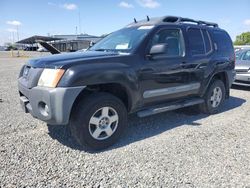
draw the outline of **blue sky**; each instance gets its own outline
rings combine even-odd
[[[132,21],[134,17],[139,20],[144,18],[148,15],[152,17],[167,15],[173,15],[215,22],[219,23],[220,27],[227,30],[234,41],[236,36],[242,32],[250,31],[250,0],[211,0],[207,1],[195,0],[189,0],[187,1],[181,0],[108,0],[54,0],[0,0],[0,46],[5,42],[11,42],[14,34],[14,40],[17,40],[16,30],[18,25],[20,39],[33,35],[64,34],[76,34],[76,25],[79,33],[79,11],[81,19],[81,32],[95,35],[99,35],[111,32],[120,28],[126,25]]]

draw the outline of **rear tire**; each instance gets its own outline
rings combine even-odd
[[[70,129],[72,135],[80,145],[87,149],[100,150],[108,147],[112,145],[119,139],[121,135],[127,127],[127,110],[125,106],[120,99],[108,93],[101,92],[103,93],[97,93],[91,94],[85,98],[81,99],[75,107],[70,119]]]
[[[200,103],[200,108],[201,112],[208,114],[214,114],[218,112],[225,99],[225,87],[224,83],[220,80],[214,80],[210,85],[207,91],[207,92],[204,97],[205,102],[201,104]]]

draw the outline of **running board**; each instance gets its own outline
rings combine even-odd
[[[204,99],[198,98],[194,98],[196,99],[190,99],[186,100],[176,103],[170,103],[163,105],[162,105],[147,109],[137,112],[138,117],[144,117],[152,115],[163,112],[175,110],[181,108],[190,106],[200,104],[204,102]]]

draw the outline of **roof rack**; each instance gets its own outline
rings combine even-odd
[[[167,17],[163,17],[162,22],[180,23],[188,22],[195,23],[199,25],[210,26],[214,27],[218,27],[218,24],[216,23],[209,22],[198,20],[194,20],[189,18],[185,18],[172,16],[165,16]]]

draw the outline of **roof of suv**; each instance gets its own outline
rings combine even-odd
[[[217,28],[219,27],[217,23],[208,22],[204,21],[191,19],[189,18],[185,18],[173,16],[166,16],[153,18],[149,18],[147,15],[147,19],[138,21],[135,19],[134,18],[134,22],[126,26],[129,27],[136,26],[153,25],[158,25],[175,24],[186,24],[190,25],[190,24],[194,25],[195,24],[199,26],[205,26],[213,28]]]

